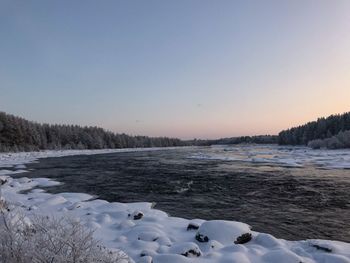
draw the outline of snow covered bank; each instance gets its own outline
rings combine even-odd
[[[0,166],[8,168],[0,171],[0,178],[6,183],[1,187],[3,196],[12,206],[21,207],[26,214],[54,215],[58,216],[65,215],[78,218],[83,224],[96,230],[95,237],[99,239],[109,248],[119,248],[126,252],[136,262],[164,262],[175,263],[184,262],[261,263],[301,263],[317,262],[324,263],[350,263],[350,244],[341,242],[321,240],[289,241],[275,238],[271,235],[252,231],[249,226],[243,223],[218,220],[206,221],[198,219],[190,220],[168,216],[165,212],[152,208],[152,203],[110,203],[100,199],[93,200],[91,195],[80,193],[68,193],[50,194],[39,188],[55,185],[59,183],[45,178],[30,179],[25,177],[16,179],[9,177],[14,173],[25,170],[25,163],[34,161],[38,158],[68,155],[63,152],[48,152],[42,155],[35,153],[0,155]],[[33,189],[25,194],[20,191]],[[77,154],[82,154],[81,151],[73,151]],[[70,151],[69,156],[74,154]]]

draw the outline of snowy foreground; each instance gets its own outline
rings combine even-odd
[[[262,262],[279,263],[306,263],[310,262],[331,263],[350,263],[350,244],[336,241],[317,240],[289,241],[275,238],[271,235],[252,231],[248,225],[244,223],[218,220],[206,221],[197,219],[191,220],[168,216],[165,212],[152,208],[152,203],[110,203],[104,200],[94,199],[91,195],[80,193],[71,193],[49,194],[39,187],[53,186],[60,183],[45,178],[31,179],[25,177],[15,179],[10,176],[25,171],[25,164],[35,161],[40,158],[53,157],[81,154],[93,154],[135,150],[124,150],[68,151],[51,151],[35,153],[0,154],[0,178],[7,181],[2,187],[2,196],[7,202],[18,207],[28,214],[35,214],[57,216],[64,215],[77,218],[86,226],[95,229],[95,237],[100,240],[109,248],[119,248],[125,252],[136,262],[162,262],[166,263],[197,262],[258,263]],[[27,189],[26,194],[20,192]],[[139,151],[146,149],[135,149]]]

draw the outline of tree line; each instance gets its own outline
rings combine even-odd
[[[308,145],[314,148],[349,148],[348,144],[350,143],[350,137],[348,132],[345,132],[350,130],[350,112],[342,114],[332,115],[326,118],[320,118],[316,121],[310,122],[306,124],[286,130],[280,132],[278,136],[278,143],[281,145]]]
[[[274,135],[258,135],[256,136],[244,136],[227,138],[223,138],[216,140],[214,140],[213,139],[212,144],[243,144],[241,143],[250,144],[276,144],[278,141],[278,136]]]
[[[17,151],[31,151],[46,150],[69,149],[89,149],[120,148],[151,147],[159,147],[182,146],[188,145],[189,143],[176,138],[137,136],[132,136],[124,134],[117,134],[98,127],[83,127],[76,125],[58,125],[42,124],[30,121],[23,118],[8,114],[4,112],[0,112],[0,152]]]
[[[24,119],[4,112],[0,112],[0,152],[17,151],[30,151],[47,150],[70,149],[90,149],[152,147],[191,146],[189,145],[202,146],[207,146],[217,144],[237,144],[244,143],[267,144],[294,145],[307,145],[313,148],[329,148],[333,149],[342,148],[350,148],[350,112],[336,115],[332,115],[326,118],[320,118],[316,121],[282,131],[277,135],[240,136],[240,137],[223,138],[214,140],[199,140],[195,139],[186,141],[175,138],[162,137],[132,136],[123,133],[119,134],[108,131],[98,127],[92,127],[73,125],[42,124]]]

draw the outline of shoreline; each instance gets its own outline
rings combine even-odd
[[[21,209],[27,214],[55,215],[59,216],[63,214],[78,218],[85,226],[95,229],[95,237],[100,240],[109,248],[119,248],[129,255],[135,262],[236,262],[244,263],[249,262],[294,262],[298,263],[317,262],[350,262],[350,244],[345,242],[325,240],[312,240],[290,241],[275,238],[271,235],[257,232],[250,230],[249,226],[243,223],[231,221],[214,220],[208,221],[197,219],[190,220],[176,217],[171,217],[161,210],[153,209],[151,203],[119,203],[96,199],[90,200],[93,196],[82,193],[66,193],[50,194],[37,187],[49,187],[59,184],[59,182],[43,178],[32,179],[24,177],[15,179],[10,176],[20,172],[25,172],[25,164],[37,161],[42,158],[59,157],[86,154],[102,154],[120,152],[163,150],[172,148],[134,148],[130,149],[69,151],[52,151],[25,153],[0,153],[0,177],[9,181],[1,187],[3,197],[10,203]],[[252,236],[251,240],[242,244],[233,243],[241,236],[248,233]],[[27,190],[25,194],[21,194],[22,190]]]

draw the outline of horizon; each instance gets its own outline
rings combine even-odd
[[[209,139],[270,134],[275,135],[282,130],[324,117],[349,111],[350,91],[350,24],[350,1],[306,1],[301,4],[293,1],[239,2],[183,1],[169,2],[157,1],[103,2],[95,6],[93,1],[78,2],[62,1],[57,3],[42,1],[30,1],[22,2],[5,0],[0,3],[0,32],[3,38],[0,44],[0,83],[1,91],[0,110],[36,122],[54,124],[69,124],[85,126],[97,126],[113,132],[156,137],[163,136],[185,139]]]
[[[225,137],[205,138],[196,138],[198,137],[189,138],[171,137],[165,136],[159,135],[161,136],[154,136],[142,134],[127,134],[126,132],[126,135],[135,136],[158,137],[165,137],[175,139],[179,139],[184,141],[189,140],[215,140],[233,138],[246,137],[246,136],[250,137],[259,136],[279,136],[280,132],[288,130],[308,124],[322,118],[327,119],[328,117],[350,113],[350,111],[346,112],[340,113],[337,113],[325,116],[320,116],[313,120],[306,121],[305,123],[297,124],[296,125],[292,127],[288,127],[281,130],[275,134],[263,134],[241,135]],[[112,131],[99,126],[82,125],[71,123],[54,123],[40,122],[33,120],[27,119],[22,116],[14,115],[10,113],[6,112],[2,112],[16,117],[22,118],[26,120],[34,123],[38,123],[42,125],[71,125],[73,126],[77,125],[81,127],[94,127],[101,128],[108,132],[112,132],[116,134],[122,134],[124,133],[116,132]]]

